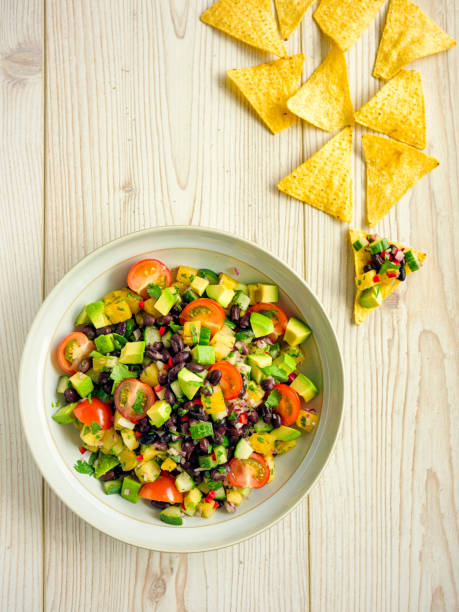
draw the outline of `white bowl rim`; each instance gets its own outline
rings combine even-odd
[[[138,542],[134,542],[113,530],[108,526],[99,523],[91,517],[79,511],[71,501],[49,481],[46,475],[47,469],[35,449],[33,442],[32,432],[28,426],[23,391],[26,372],[26,363],[29,346],[32,342],[40,317],[60,291],[62,286],[69,276],[77,274],[80,269],[88,265],[99,253],[116,245],[120,245],[131,240],[135,237],[163,230],[193,232],[202,230],[213,235],[228,238],[228,233],[217,228],[200,225],[164,225],[150,227],[128,233],[107,242],[91,251],[67,271],[49,293],[36,313],[26,338],[22,353],[19,370],[18,385],[21,419],[29,449],[36,464],[43,478],[62,502],[83,520],[103,533],[128,544],[151,550],[174,553],[197,553],[226,548],[253,538],[278,523],[298,506],[310,492],[327,465],[333,452],[339,436],[343,420],[344,408],[344,371],[342,355],[333,325],[321,302],[305,280],[288,264],[276,254],[252,241],[232,232],[230,237],[269,256],[288,269],[298,282],[306,288],[310,294],[329,328],[336,352],[338,369],[335,373],[339,390],[339,401],[336,407],[339,411],[338,422],[335,429],[334,437],[329,446],[327,453],[309,486],[296,501],[267,524],[255,529],[245,536],[236,538],[229,543],[190,549],[186,549],[174,547],[156,547]]]

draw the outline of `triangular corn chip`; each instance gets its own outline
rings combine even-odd
[[[379,136],[366,134],[361,137],[366,161],[367,185],[367,216],[370,227],[375,226],[413,185],[426,174],[439,165],[437,160],[410,146]]]
[[[329,53],[323,62],[315,71],[311,77],[287,103],[288,108],[295,114],[312,124],[326,131],[332,131],[354,123],[354,112],[349,87],[345,54],[334,44]]]
[[[315,207],[333,216],[342,221],[351,222],[352,215],[352,128],[345,129],[330,140],[316,153],[294,171],[278,183],[279,190],[291,196]]]
[[[385,0],[322,0],[314,14],[314,18],[323,32],[338,44],[339,47],[344,51],[350,48],[360,37],[369,26],[376,16]]]
[[[377,283],[380,289],[382,300],[384,300],[403,282],[395,278],[391,278],[386,274],[377,273],[373,270],[365,273],[364,268],[371,260],[371,254],[368,247],[363,247],[358,250],[352,246],[354,257],[356,281],[356,295],[354,307],[354,321],[358,326],[365,320],[367,316],[377,308],[365,308],[360,303],[360,298],[364,290],[369,288]],[[425,260],[426,254],[402,245],[394,241],[387,239],[389,245],[392,245],[405,252],[411,251],[419,265]],[[350,229],[349,234],[351,245],[354,245],[358,241],[364,244],[368,242],[367,237],[369,233],[355,229]],[[403,266],[407,277],[412,271],[406,263]],[[379,283],[373,281],[375,274]]]
[[[302,53],[286,58],[284,58],[268,63],[248,68],[228,70],[226,75],[238,88],[271,131],[275,134],[291,126],[298,119],[288,109],[286,103],[289,97],[298,89],[301,78],[301,74],[304,57]]]
[[[287,40],[300,23],[305,13],[314,0],[275,0],[275,4],[277,12],[279,24],[282,36],[284,40]]]
[[[282,58],[287,55],[279,33],[273,12],[271,0],[218,0],[210,8],[201,15],[201,20],[205,23],[214,27],[239,40],[264,51],[272,53]]]
[[[382,87],[373,98],[368,101],[355,115],[356,122],[371,129],[388,135],[395,139],[424,150],[426,144],[426,132],[424,98],[420,72],[402,70]]]
[[[440,27],[417,6],[409,0],[391,0],[388,11],[385,25],[377,54],[373,75],[378,78],[389,79],[399,72],[402,67],[416,59],[431,55],[448,49],[456,45],[456,41],[445,33]]]

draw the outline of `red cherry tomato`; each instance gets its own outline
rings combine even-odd
[[[159,477],[155,481],[144,484],[139,491],[139,496],[145,499],[173,503],[183,503],[183,494],[179,492],[175,485],[175,480],[172,475],[164,470]]]
[[[82,332],[72,332],[63,339],[59,345],[57,351],[57,356],[59,367],[68,374],[73,374],[77,372],[78,366],[83,359],[87,358],[92,351],[96,348],[94,343]]]
[[[73,411],[76,418],[85,425],[90,426],[94,422],[98,423],[103,430],[108,429],[112,426],[113,420],[113,414],[110,405],[103,402],[97,398],[92,398],[90,402],[88,399],[81,400]]]
[[[160,261],[155,259],[145,259],[138,262],[132,266],[128,274],[127,281],[128,287],[143,297],[148,298],[147,288],[148,284],[152,283],[164,288],[171,285],[172,279],[171,273],[168,267]]]
[[[155,400],[155,395],[152,388],[148,385],[134,378],[130,378],[122,381],[116,388],[114,399],[117,410],[127,419],[135,423],[143,419],[147,411],[153,404]]]
[[[295,423],[299,415],[301,404],[298,393],[288,385],[284,384],[278,384],[273,387],[280,392],[282,397],[279,404],[273,409],[280,414],[282,421],[282,425],[289,426]]]
[[[191,302],[185,307],[180,316],[180,321],[182,325],[186,322],[200,321],[202,326],[210,329],[212,336],[223,327],[225,319],[225,313],[222,307],[215,301],[208,298],[201,298]]]
[[[233,458],[230,462],[230,471],[227,477],[231,485],[237,488],[243,488],[248,487],[257,489],[263,487],[267,482],[269,478],[269,468],[263,456],[257,453],[252,453],[248,459],[241,459]]]
[[[252,312],[257,312],[262,314],[266,311],[271,311],[271,319],[273,323],[274,327],[275,334],[278,336],[282,335],[285,331],[288,322],[288,318],[284,311],[280,307],[275,304],[271,303],[259,303],[252,306],[248,309],[248,315]]]
[[[216,370],[221,371],[222,375],[220,383],[219,383],[222,389],[225,401],[237,398],[241,391],[243,383],[241,374],[235,366],[229,362],[225,361],[215,362],[209,369],[209,372]]]

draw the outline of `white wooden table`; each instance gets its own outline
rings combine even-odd
[[[428,153],[440,159],[441,166],[421,181],[378,227],[379,232],[430,253],[425,267],[359,329],[352,324],[353,272],[345,225],[276,191],[276,182],[322,145],[330,135],[300,124],[274,138],[226,84],[225,69],[258,64],[270,59],[200,23],[198,17],[211,0],[1,0],[0,9],[0,167],[2,303],[0,450],[0,610],[67,610],[316,611],[459,610],[459,534],[457,521],[459,497],[458,304],[458,113],[459,82],[457,49],[416,63],[424,79],[428,125]],[[64,506],[42,480],[24,443],[18,414],[16,381],[19,359],[27,329],[42,300],[64,273],[87,253],[111,239],[140,228],[167,224],[201,224],[240,234],[279,255],[306,278],[331,315],[343,352],[347,380],[346,411],[339,443],[322,477],[302,504],[279,525],[237,547],[193,556],[162,554],[129,547],[90,528]],[[370,74],[387,7],[348,54],[351,88],[356,109],[380,87]],[[305,78],[319,64],[329,48],[308,12],[300,29],[287,44],[288,52],[305,52]],[[419,0],[419,4],[452,36],[458,37],[458,4],[453,0]],[[364,173],[359,128],[356,132],[354,226],[364,224]]]

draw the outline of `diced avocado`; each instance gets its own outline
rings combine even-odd
[[[96,337],[94,341],[97,349],[100,353],[104,354],[112,352],[115,350],[115,346],[112,333],[105,335],[100,335]]]
[[[248,459],[253,452],[253,449],[249,443],[245,438],[242,438],[237,442],[234,453],[234,457],[240,459]]]
[[[211,346],[196,345],[191,351],[192,359],[199,364],[206,365],[210,365],[215,363],[215,347]]]
[[[177,378],[181,388],[186,397],[191,401],[203,383],[202,379],[196,374],[192,372],[185,367],[180,370]]]
[[[272,363],[272,357],[267,354],[250,354],[247,359],[250,365],[260,368],[269,367]]]
[[[227,452],[226,448],[222,445],[216,445],[218,446],[214,446],[213,451],[215,454],[217,461],[218,465],[221,465],[226,463],[228,459],[227,456]]]
[[[113,494],[117,494],[121,492],[122,484],[121,478],[120,479],[114,480],[106,481],[102,482],[102,486],[105,493],[105,494],[109,495]]]
[[[96,383],[97,385],[100,374],[100,372],[95,371],[94,368],[90,368],[86,373],[91,379],[95,385]],[[98,391],[103,393],[103,389],[99,389]]]
[[[228,307],[234,295],[234,291],[231,289],[229,289],[222,285],[209,285],[206,290],[206,293],[208,297],[215,300],[224,308]]]
[[[77,402],[68,404],[59,408],[52,416],[53,420],[58,423],[62,425],[71,423],[75,421],[75,418],[73,414],[73,409],[77,406]]]
[[[160,475],[161,469],[159,465],[156,461],[152,459],[153,460],[142,461],[135,469],[135,473],[140,482],[144,483],[148,482],[152,482],[156,480]]]
[[[145,341],[137,341],[135,342],[127,342],[121,351],[121,354],[119,358],[119,362],[123,364],[142,364],[144,356],[145,346]]]
[[[235,290],[238,285],[238,281],[228,275],[222,272],[219,276],[218,280],[218,284],[221,285],[226,288],[231,290]]]
[[[378,284],[364,290],[361,294],[359,298],[359,304],[364,308],[370,309],[375,308],[381,305],[383,298],[379,285]]]
[[[274,325],[272,320],[268,317],[257,312],[252,312],[250,316],[250,324],[256,338],[268,335],[274,332]]]
[[[105,370],[110,370],[114,368],[118,363],[118,358],[115,356],[101,356],[99,357],[93,357],[93,367],[94,371],[99,373]]]
[[[202,296],[207,288],[209,284],[209,282],[207,279],[199,277],[200,276],[195,276],[190,285],[190,289],[200,296]]]
[[[288,322],[284,335],[284,341],[288,343],[290,346],[294,347],[300,344],[306,340],[312,333],[311,329],[303,322],[298,319],[294,317],[291,317]]]
[[[69,380],[73,387],[78,393],[81,397],[85,397],[89,395],[93,391],[94,387],[93,383],[90,377],[85,374],[81,372],[77,372],[71,376]]]
[[[103,301],[97,301],[86,305],[85,309],[91,322],[97,330],[97,328],[105,327],[110,325],[110,321],[105,314],[104,303]]]
[[[204,438],[209,436],[213,436],[214,431],[213,430],[213,425],[208,421],[198,421],[195,423],[191,424],[189,429],[191,437],[195,440]]]
[[[283,352],[284,352],[291,356],[296,361],[297,365],[301,363],[305,360],[305,356],[301,348],[302,347],[297,346],[295,347],[289,347],[283,350]]]
[[[94,474],[96,478],[99,478],[108,472],[117,465],[119,464],[118,458],[114,456],[100,453],[94,463],[95,470]]]
[[[125,499],[133,503],[137,503],[139,499],[139,491],[142,485],[137,481],[127,476],[123,480],[121,492],[121,496]]]
[[[260,384],[264,377],[265,377],[263,371],[255,365],[252,365],[250,374],[252,379],[253,380],[257,383]]]
[[[156,363],[152,363],[146,367],[141,373],[140,378],[141,382],[145,383],[152,387],[158,386],[158,367]]]
[[[159,330],[154,326],[146,326],[144,329],[144,340],[146,345],[152,345],[156,343],[157,342],[161,341],[161,337],[159,333]]]
[[[261,419],[259,419],[255,424],[254,426],[255,432],[259,433],[268,432],[272,431],[273,427],[274,426],[270,423],[266,423]]]
[[[217,462],[213,457],[212,455],[201,455],[198,457],[199,465],[201,468],[210,469],[217,467]]]
[[[179,383],[178,380],[174,380],[170,385],[171,389],[176,397],[176,398],[180,398],[184,395]]]
[[[233,304],[239,306],[240,310],[242,311],[246,311],[249,307],[250,303],[250,299],[248,295],[242,291],[237,289],[233,298]]]
[[[177,476],[175,481],[175,485],[179,492],[184,493],[189,491],[195,487],[195,482],[188,473],[184,471]]]
[[[69,388],[70,384],[70,380],[68,376],[60,376],[58,382],[56,389],[56,393],[63,394],[67,388]]]
[[[86,307],[84,307],[77,317],[75,321],[75,326],[81,325],[85,325],[91,322],[90,321],[88,314],[86,310]]]
[[[259,283],[257,290],[257,301],[265,303],[273,303],[278,301],[279,297],[279,293],[278,288],[276,285],[263,284]]]
[[[297,365],[295,359],[285,352],[283,352],[278,358],[274,360],[273,364],[279,367],[288,375],[295,371]]]
[[[293,381],[290,386],[294,390],[307,402],[314,398],[317,394],[318,390],[314,383],[308,378],[304,375],[300,373]]]
[[[163,400],[159,400],[154,403],[147,412],[148,417],[150,418],[151,422],[155,427],[159,428],[169,419],[172,409],[170,404]]]
[[[111,324],[117,324],[128,320],[132,317],[132,313],[128,303],[125,299],[118,299],[111,303],[105,305],[105,312],[109,319]]]
[[[183,504],[185,508],[185,513],[189,515],[193,515],[199,502],[202,500],[202,493],[198,488],[194,488],[185,494]]]
[[[155,310],[159,312],[161,316],[166,316],[172,308],[177,302],[177,294],[174,288],[168,287],[162,290],[161,295],[154,305]]]
[[[296,439],[301,436],[301,432],[293,428],[281,425],[281,426],[273,430],[269,433],[277,440],[288,442]]]
[[[159,513],[160,520],[167,524],[178,526],[182,525],[183,523],[181,510],[179,506],[168,506]]]
[[[133,430],[129,428],[125,430],[123,427],[120,431],[123,442],[126,447],[131,450],[136,450],[139,446],[139,442]]]
[[[188,286],[194,279],[194,278],[198,276],[198,269],[188,266],[182,265],[177,269],[176,280]]]

